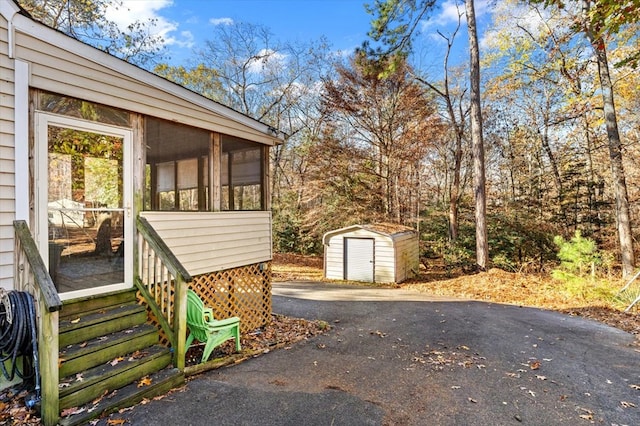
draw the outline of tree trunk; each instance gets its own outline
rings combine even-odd
[[[454,242],[458,239],[459,221],[459,207],[460,178],[462,158],[462,137],[457,135],[456,138],[456,147],[454,155],[454,170],[453,183],[450,190],[449,209],[449,236],[451,241]]]
[[[601,35],[588,26],[585,31],[595,53],[598,65],[599,76],[603,101],[604,115],[608,139],[608,144],[612,175],[616,201],[616,217],[620,247],[623,279],[632,274],[635,267],[629,206],[626,182],[622,158],[622,147],[618,128],[612,84],[609,69],[606,47]],[[590,6],[590,0],[583,0],[582,5],[585,16],[589,13]]]
[[[474,0],[465,0],[465,5],[467,18],[470,58],[470,76],[471,124],[472,148],[474,174],[473,178],[475,201],[476,241],[476,259],[477,267],[481,270],[485,270],[488,262],[488,243],[486,221],[486,204],[485,171],[481,105],[480,90],[480,65],[477,32],[474,5]]]

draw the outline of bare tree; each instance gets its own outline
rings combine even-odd
[[[443,80],[441,85],[434,84],[427,79],[414,74],[416,79],[436,93],[444,103],[446,112],[454,139],[452,180],[449,186],[449,238],[453,243],[458,239],[459,221],[459,204],[461,193],[461,180],[463,156],[463,143],[465,136],[465,124],[469,109],[463,106],[463,101],[466,92],[466,88],[454,93],[451,86],[451,81],[449,60],[456,36],[460,28],[463,12],[458,8],[457,25],[450,35],[445,35],[438,30],[438,34],[445,40],[447,47],[443,62]]]
[[[157,20],[151,19],[145,22],[137,20],[132,23],[126,28],[120,28],[115,22],[108,19],[106,15],[109,8],[115,8],[124,11],[125,7],[121,0],[19,0],[20,5],[37,20],[68,35],[137,65],[145,67],[151,67],[158,62],[163,60],[165,53],[162,37],[152,32]]]

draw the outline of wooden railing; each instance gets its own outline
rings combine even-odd
[[[25,221],[14,221],[15,243],[14,258],[14,289],[28,292],[34,297],[37,317],[38,343],[38,353],[41,383],[41,414],[43,425],[53,425],[57,423],[59,415],[58,383],[59,379],[58,364],[59,345],[58,338],[58,312],[63,306],[29,229]]]
[[[136,226],[138,234],[137,269],[136,285],[146,300],[168,338],[174,352],[174,366],[183,371],[185,366],[186,316],[186,296],[188,284],[192,279],[190,275],[145,218],[137,217]]]

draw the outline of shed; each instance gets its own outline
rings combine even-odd
[[[328,232],[323,236],[324,254],[324,274],[327,279],[349,280],[382,283],[394,282],[399,283],[411,277],[417,272],[419,265],[418,233],[411,228],[397,224],[379,223],[380,224],[354,225]]]

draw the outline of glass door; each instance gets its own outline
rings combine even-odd
[[[131,186],[129,157],[128,153],[131,143],[131,130],[69,118],[38,113],[38,183],[39,241],[53,281],[63,300],[131,287],[132,283],[132,246],[133,220],[130,209]]]

